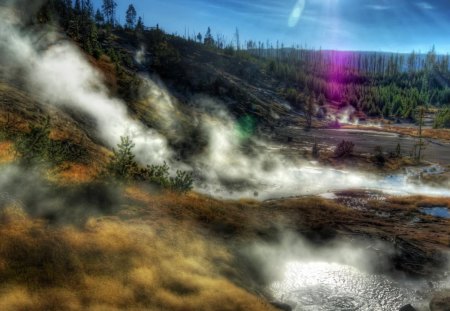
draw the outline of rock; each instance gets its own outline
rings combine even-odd
[[[436,294],[435,294],[430,303],[430,310],[433,311],[450,311],[450,292],[441,292]]]
[[[409,305],[406,305],[400,308],[399,311],[417,311],[411,304],[407,304]]]
[[[285,311],[292,311],[292,307],[288,304],[280,302],[274,301],[276,302],[271,302],[271,305],[280,310]]]

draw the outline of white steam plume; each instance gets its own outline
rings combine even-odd
[[[315,165],[305,161],[301,162],[288,159],[281,155],[275,146],[261,140],[253,139],[253,149],[249,152],[243,147],[236,126],[236,121],[220,106],[212,100],[203,98],[197,105],[208,106],[209,113],[204,113],[201,120],[204,131],[208,133],[209,141],[207,151],[198,157],[194,165],[206,176],[206,183],[200,186],[199,190],[220,196],[234,198],[251,197],[257,193],[260,199],[264,199],[303,195],[315,195],[330,191],[336,191],[348,189],[365,189],[380,190],[388,193],[401,195],[412,194],[418,194],[436,196],[450,196],[450,190],[446,188],[438,188],[410,182],[409,177],[413,174],[401,173],[384,177],[364,173],[341,170]],[[233,187],[223,187],[223,185],[233,185]]]
[[[191,121],[199,124],[207,139],[207,147],[193,157],[189,162],[179,164],[178,168],[185,169],[191,167],[202,177],[198,185],[198,190],[219,196],[236,198],[253,196],[257,190],[260,199],[320,193],[351,188],[375,189],[387,191],[396,190],[401,193],[437,195],[450,195],[449,188],[438,189],[410,183],[405,176],[400,175],[393,178],[382,178],[367,174],[343,171],[288,160],[277,152],[276,147],[263,141],[251,137],[244,142],[238,133],[236,120],[221,106],[210,99],[196,98],[191,105],[202,111]],[[165,137],[143,125],[129,116],[125,105],[122,101],[110,97],[99,73],[89,65],[77,48],[66,41],[58,40],[56,34],[46,33],[47,39],[50,43],[39,49],[37,35],[23,33],[18,28],[11,13],[4,10],[0,15],[0,49],[2,53],[2,62],[7,61],[24,72],[25,79],[38,96],[55,105],[65,105],[83,111],[95,120],[101,136],[111,146],[115,146],[121,136],[128,135],[132,137],[136,145],[136,151],[139,161],[146,163],[158,163],[171,160],[172,154]],[[184,131],[179,121],[186,118],[165,89],[150,79],[146,79],[146,99],[151,103],[162,131],[178,134]]]
[[[56,35],[51,33],[46,34],[50,42],[43,48],[39,50],[36,43],[40,43],[35,36],[20,32],[7,12],[0,15],[0,48],[2,52],[2,61],[6,61],[25,72],[25,79],[31,88],[38,96],[54,105],[62,105],[78,109],[92,117],[96,122],[100,135],[112,148],[120,141],[120,137],[126,135],[130,136],[136,145],[136,149],[139,160],[145,163],[153,162],[160,163],[171,156],[166,144],[165,138],[154,131],[145,127],[139,122],[131,118],[128,113],[126,107],[122,101],[110,97],[99,73],[91,67],[84,57],[79,53],[75,46],[66,41],[61,40],[57,41]]]
[[[252,264],[258,267],[271,282],[269,289],[276,299],[291,306],[294,310],[368,310],[385,311],[398,310],[409,302],[420,310],[427,310],[428,301],[429,283],[424,279],[410,279],[405,276],[394,278],[389,276],[387,272],[391,266],[391,259],[395,251],[393,247],[380,241],[363,239],[336,240],[328,244],[319,246],[288,232],[281,236],[280,240],[277,244],[255,243],[243,252],[252,260]],[[433,287],[441,284],[433,282]]]

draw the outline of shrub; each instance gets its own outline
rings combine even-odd
[[[49,138],[50,130],[48,119],[43,126],[38,126],[32,127],[28,133],[20,133],[16,138],[15,143],[15,147],[17,151],[21,157],[21,161],[25,164],[29,164],[37,162],[46,158],[46,152],[49,148],[50,144]]]
[[[450,128],[450,108],[447,107],[439,112],[436,116],[434,123],[434,128]]]
[[[402,152],[400,143],[398,143],[395,150],[390,152],[389,155],[389,157],[393,159],[397,159],[402,158]]]
[[[42,162],[57,165],[65,161],[82,162],[87,158],[87,151],[81,146],[69,140],[54,140],[50,139],[50,123],[48,118],[43,125],[32,126],[29,132],[15,134],[13,138],[15,141],[15,149],[20,154],[22,163],[26,165],[34,164]]]
[[[386,159],[383,153],[383,150],[381,146],[376,146],[374,149],[374,158],[375,164],[379,167],[383,167],[386,161]]]
[[[313,158],[317,159],[318,157],[319,159],[320,153],[319,147],[317,142],[315,141],[313,146],[312,149],[312,154]]]
[[[334,153],[334,157],[337,158],[343,158],[348,156],[353,152],[354,146],[355,146],[353,142],[343,140],[343,141],[339,143],[335,149]]]
[[[107,168],[107,175],[108,175],[118,180],[131,181],[138,181],[147,182],[160,187],[184,193],[190,191],[193,185],[193,178],[192,173],[184,171],[177,171],[175,177],[170,177],[170,169],[166,162],[162,165],[148,165],[144,168],[140,167],[135,160],[135,157],[132,151],[135,145],[129,137],[121,137],[121,143],[117,144],[118,150],[113,151],[114,153]]]
[[[165,163],[162,165],[152,165],[140,170],[138,176],[136,176],[136,179],[154,184],[159,186],[163,188],[167,188],[175,191],[184,193],[190,191],[193,185],[193,178],[192,173],[178,170],[175,177],[170,177],[169,170],[169,166]]]
[[[224,48],[224,52],[226,55],[233,56],[235,53],[234,47],[231,45],[229,45]]]
[[[109,175],[117,179],[124,180],[134,179],[136,174],[138,173],[138,167],[134,154],[131,152],[135,145],[134,144],[129,137],[121,137],[121,142],[117,146],[118,150],[113,149],[113,154],[107,168]]]
[[[193,176],[191,172],[181,171],[178,170],[175,177],[170,179],[171,188],[176,191],[184,193],[189,191],[192,189],[193,185]]]
[[[293,88],[289,88],[285,90],[285,99],[290,102],[288,103],[295,104],[297,103],[298,92]]]
[[[163,41],[156,45],[153,51],[154,56],[153,59],[153,65],[157,68],[164,68],[172,66],[179,63],[181,59],[180,52],[172,45],[168,41]]]

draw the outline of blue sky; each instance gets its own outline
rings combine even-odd
[[[209,25],[214,35],[219,33],[232,41],[236,26],[239,30],[242,43],[250,39],[265,42],[269,40],[274,44],[278,40],[286,46],[299,45],[315,48],[345,50],[358,50],[408,52],[413,50],[426,52],[435,44],[437,52],[444,53],[450,52],[450,0],[274,0],[166,0],[162,1],[150,0],[117,0],[119,21],[124,22],[124,13],[130,3],[134,3],[139,15],[144,16],[145,24],[149,26],[157,23],[168,32],[184,35],[185,30],[191,33],[205,33]],[[94,0],[97,7],[101,6],[101,0]]]

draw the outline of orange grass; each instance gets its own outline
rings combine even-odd
[[[389,125],[383,125],[383,127],[374,127],[362,125],[343,125],[342,128],[367,130],[383,132],[388,132],[411,136],[414,137],[418,137],[419,135],[417,127],[401,127]],[[450,140],[450,129],[439,129],[424,128],[422,131],[422,135],[424,138],[439,139],[446,140]]]
[[[89,165],[78,163],[66,162],[59,166],[55,171],[55,178],[59,181],[64,184],[75,184],[86,183],[94,181],[99,174],[102,168],[93,165]]]
[[[40,221],[30,219],[19,210],[10,209],[3,212],[0,218],[0,286],[0,311],[25,310],[29,311],[66,310],[228,310],[244,310],[253,311],[274,310],[267,302],[238,287],[220,275],[220,266],[228,267],[231,259],[230,255],[216,243],[211,243],[192,233],[189,229],[178,226],[173,232],[166,232],[162,236],[151,227],[142,222],[127,223],[113,218],[107,219],[91,219],[82,230],[69,227],[53,228]]]
[[[14,144],[10,141],[2,141],[4,142],[0,142],[0,164],[4,164],[12,162],[15,160],[15,155]]]

